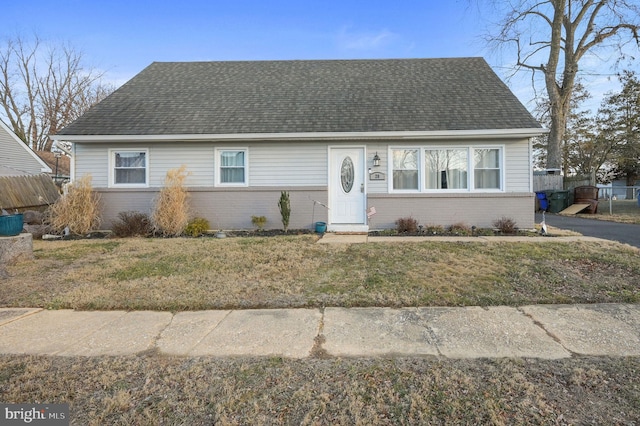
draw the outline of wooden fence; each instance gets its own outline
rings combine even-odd
[[[569,177],[564,177],[564,189],[572,191],[575,188],[581,186],[589,186],[594,185],[591,180],[588,176],[573,176]]]
[[[552,175],[533,175],[533,192],[549,190],[567,190],[572,191],[575,187],[589,185],[593,185],[590,178],[587,176],[577,176],[565,177],[561,175]]]
[[[16,176],[0,177],[0,208],[12,213],[14,210],[37,209],[52,204],[58,199],[60,195],[59,191],[50,176],[44,174],[36,175]]]
[[[533,175],[533,188],[534,192],[540,191],[551,190],[563,190],[563,176],[559,175]]]

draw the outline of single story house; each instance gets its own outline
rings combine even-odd
[[[291,229],[312,228],[314,221],[326,221],[328,230],[353,232],[395,227],[395,220],[411,216],[421,224],[446,226],[457,223],[486,228],[503,215],[516,221],[520,228],[534,227],[534,194],[532,190],[532,148],[530,139],[546,132],[482,58],[436,59],[245,61],[153,63],[52,138],[73,144],[71,179],[91,173],[94,188],[102,195],[104,223],[116,218],[119,212],[133,210],[148,213],[169,169],[187,165],[192,214],[208,219],[214,229],[252,229],[251,216],[267,216],[266,228],[282,227],[277,204],[281,191],[289,191],[291,202]]]
[[[42,173],[51,173],[51,168],[6,125],[0,119],[0,176],[15,176],[36,175]]]

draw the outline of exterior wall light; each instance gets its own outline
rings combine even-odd
[[[373,166],[376,167],[380,166],[380,158],[376,151],[376,153],[373,158]]]

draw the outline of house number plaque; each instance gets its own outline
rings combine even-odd
[[[385,174],[381,172],[373,172],[369,175],[369,179],[372,181],[384,181],[385,179]]]

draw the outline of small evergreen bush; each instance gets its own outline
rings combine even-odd
[[[289,224],[291,211],[289,193],[286,191],[281,191],[281,196],[278,202],[278,205],[281,215],[284,231],[287,232]]]
[[[206,218],[196,217],[189,221],[184,231],[185,234],[192,237],[197,237],[203,235],[206,231],[210,229],[210,225]]]
[[[251,216],[251,220],[252,224],[258,228],[258,230],[263,230],[264,227],[267,221],[266,217],[264,216]]]

